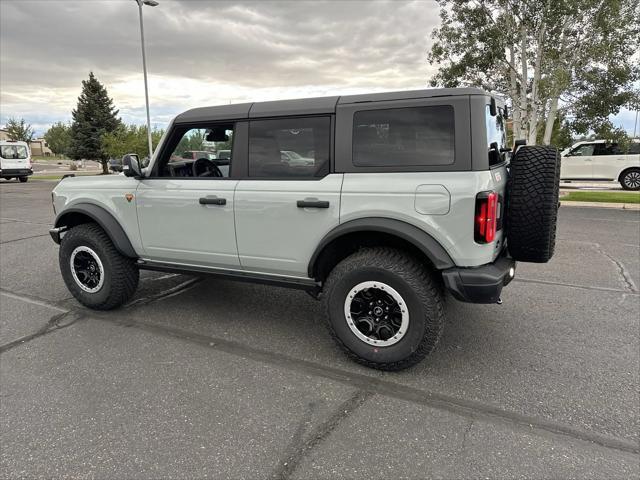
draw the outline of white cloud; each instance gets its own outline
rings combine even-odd
[[[431,44],[431,30],[439,22],[437,2],[431,1],[363,1],[231,2],[160,0],[160,7],[144,7],[152,122],[163,127],[172,116],[193,106],[376,91],[424,88],[434,68],[427,65],[426,56]],[[23,117],[41,133],[53,122],[69,120],[81,88],[81,83],[91,69],[106,86],[124,121],[142,123],[145,119],[137,6],[130,0],[1,0],[0,5],[0,125],[10,116]],[[624,113],[615,118],[632,130],[631,116]]]
[[[190,107],[209,104],[425,87],[430,69],[426,62],[430,31],[437,20],[437,5],[432,1],[414,2],[389,1],[367,2],[245,2],[239,3],[162,0],[158,8],[144,8],[152,117],[161,126],[172,116]],[[91,69],[106,86],[125,121],[144,122],[144,105],[137,10],[132,1],[86,1],[26,0],[0,3],[1,22],[0,123],[10,116],[23,117],[40,128],[54,121],[69,119],[84,80]]]

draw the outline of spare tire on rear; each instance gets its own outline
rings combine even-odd
[[[508,189],[506,222],[508,251],[515,260],[526,262],[544,263],[549,261],[554,254],[559,191],[560,157],[557,148],[549,146],[522,146],[517,151],[511,162]]]

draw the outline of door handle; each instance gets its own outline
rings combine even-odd
[[[313,200],[298,200],[297,203],[297,207],[300,208],[329,208],[330,205],[329,201]]]
[[[219,205],[221,206],[226,205],[226,199],[224,198],[220,198],[213,196],[211,197],[203,197],[199,198],[199,204],[204,205]]]

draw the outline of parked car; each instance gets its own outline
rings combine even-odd
[[[78,301],[92,309],[109,310],[126,303],[136,290],[141,269],[194,273],[303,289],[324,302],[330,332],[349,357],[370,367],[394,371],[416,364],[436,347],[444,326],[443,296],[447,291],[463,302],[500,303],[501,290],[515,277],[516,261],[545,263],[553,256],[559,187],[559,153],[550,146],[519,146],[510,165],[502,103],[481,89],[465,88],[397,92],[206,107],[183,112],[171,122],[148,167],[143,172],[134,156],[125,157],[124,176],[64,178],[53,190],[53,204],[57,215],[50,236],[60,245],[59,260],[63,280]],[[211,158],[170,162],[183,139],[204,136],[209,144],[232,141],[229,172],[225,175]],[[282,151],[313,152],[313,163],[297,165],[282,161]]]
[[[27,142],[6,140],[7,141],[0,141],[0,177],[9,180],[13,178],[18,178],[20,182],[27,182],[29,176],[33,174],[31,157],[31,153]]]
[[[121,172],[123,171],[122,162],[122,158],[113,158],[109,159],[109,169],[114,172]]]
[[[640,190],[640,140],[635,139],[624,149],[617,144],[601,140],[583,141],[575,144],[562,152],[561,173],[561,180],[614,181],[619,182],[624,190]]]
[[[231,150],[218,150],[217,153],[217,159],[222,160],[230,160],[231,158]]]
[[[287,150],[285,151],[281,151],[281,160],[291,165],[314,165],[314,157],[304,157],[294,151]]]

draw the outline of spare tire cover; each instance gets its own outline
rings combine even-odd
[[[508,186],[506,223],[508,251],[515,260],[526,262],[544,263],[549,261],[553,255],[555,244],[559,189],[560,167],[560,158],[557,148],[550,146],[522,146],[517,151],[511,162]]]

